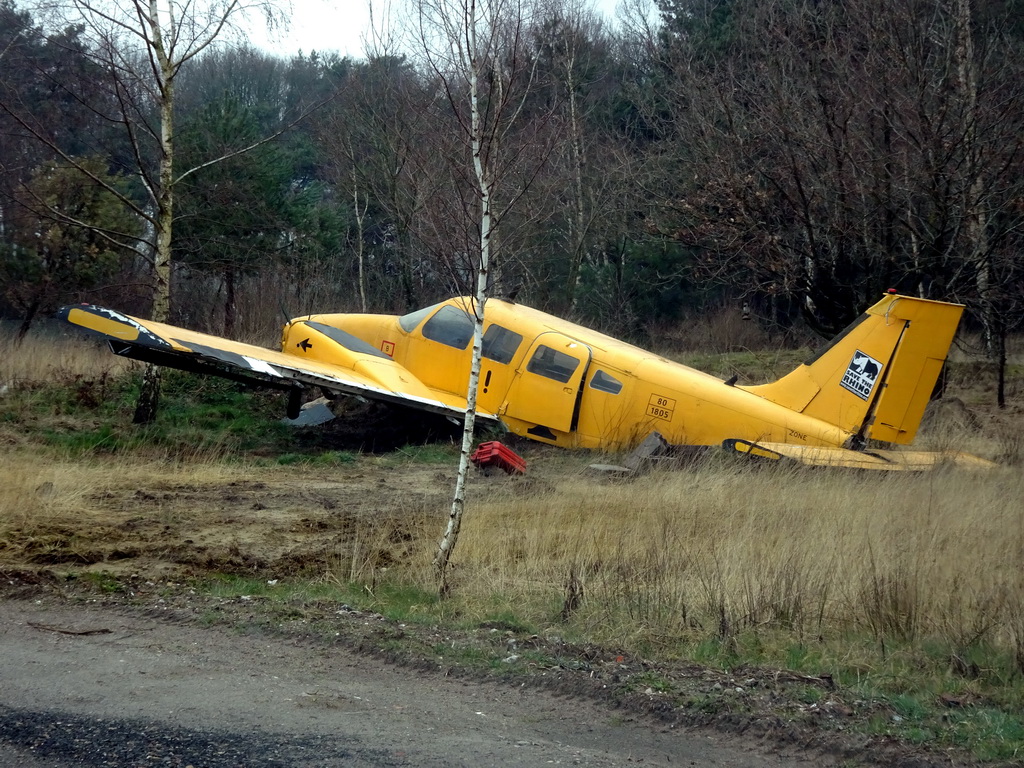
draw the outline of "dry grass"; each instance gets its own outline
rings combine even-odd
[[[724,351],[778,349],[779,345],[759,323],[750,319],[744,320],[741,309],[739,305],[722,307],[697,313],[674,326],[649,330],[650,335],[660,346],[672,351],[685,350],[691,352],[712,351],[720,354]]]
[[[95,379],[120,375],[137,363],[112,355],[106,346],[86,340],[78,333],[68,336],[33,330],[19,346],[10,336],[0,336],[0,388],[39,383],[68,382],[83,379]]]
[[[23,564],[26,556],[35,562],[75,562],[77,546],[90,546],[98,542],[130,539],[130,532],[117,530],[131,510],[114,511],[103,501],[120,491],[134,491],[140,488],[157,489],[185,482],[210,485],[223,484],[252,471],[246,468],[209,461],[169,461],[128,459],[114,460],[59,459],[34,452],[8,449],[0,452],[0,558],[14,565]]]
[[[168,461],[119,457],[115,460],[87,459],[57,459],[30,451],[0,451],[3,481],[0,485],[0,524],[12,521],[19,523],[58,516],[65,519],[91,511],[95,506],[87,500],[115,489],[159,488],[165,485],[187,481],[194,484],[213,485],[249,476],[253,473],[252,468],[242,465],[226,464],[196,456],[189,460]]]
[[[934,639],[961,650],[984,642],[1017,652],[1024,611],[1024,526],[1016,501],[1024,496],[1024,478],[1010,469],[986,473],[948,472],[890,476],[804,471],[754,471],[734,466],[703,466],[684,471],[659,473],[622,483],[601,483],[581,474],[542,496],[509,497],[473,508],[456,555],[458,588],[485,603],[491,594],[505,594],[513,604],[531,605],[553,618],[572,573],[583,595],[572,621],[594,641],[626,647],[681,651],[709,638],[730,641],[745,635],[782,635],[791,643],[856,635],[872,636],[880,645]]]

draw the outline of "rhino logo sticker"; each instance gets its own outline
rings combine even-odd
[[[883,367],[881,363],[857,349],[841,381],[841,386],[864,400],[868,399]]]

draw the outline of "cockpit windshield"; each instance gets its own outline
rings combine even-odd
[[[401,328],[408,333],[412,332],[423,320],[434,312],[441,304],[435,304],[428,307],[414,311],[400,317],[398,322]]]

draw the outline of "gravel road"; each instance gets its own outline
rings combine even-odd
[[[145,612],[52,601],[9,599],[0,603],[0,767],[49,768],[59,766],[169,766],[198,768],[304,766],[537,766],[552,765],[623,766],[627,765],[750,768],[823,765],[823,759],[768,753],[762,744],[715,732],[668,727],[588,701],[562,697],[536,690],[392,667],[370,657],[288,638],[236,634],[222,628],[165,622]]]

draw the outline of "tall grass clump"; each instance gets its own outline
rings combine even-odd
[[[19,345],[13,336],[0,330],[0,388],[5,385],[9,388],[33,384],[70,382],[117,377],[132,369],[136,364],[132,361],[112,355],[105,345],[86,339],[81,333],[63,334],[47,329],[32,330]]]
[[[598,642],[643,652],[686,656],[715,647],[724,663],[739,654],[748,660],[780,663],[808,656],[829,660],[837,675],[924,663],[974,676],[1007,679],[1024,674],[1021,645],[1024,615],[1024,523],[1012,499],[1022,498],[1024,480],[1015,472],[852,473],[793,470],[758,471],[737,464],[710,464],[684,471],[656,473],[624,482],[601,482],[580,474],[546,494],[502,497],[475,511],[464,532],[457,558],[459,588],[481,597],[499,592],[554,624],[567,617],[571,628]],[[571,616],[558,612],[572,601]]]

